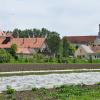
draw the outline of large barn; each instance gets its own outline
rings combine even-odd
[[[94,42],[96,40],[97,36],[67,36],[63,37],[67,39],[65,40],[67,40],[71,43],[78,45],[85,44],[85,45],[90,44]]]
[[[44,52],[47,48],[48,50],[48,47],[45,40],[47,39],[42,37],[41,39],[41,37],[35,38],[15,38],[11,35],[5,35],[7,34],[3,35],[1,35],[5,33],[0,32],[0,48],[3,49],[7,49],[11,48],[12,43],[13,44],[16,44],[17,45],[17,49],[16,53],[19,54],[27,54],[25,55],[29,54],[28,55],[39,52]]]

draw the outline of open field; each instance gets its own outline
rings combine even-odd
[[[3,92],[1,91],[6,91],[6,87],[9,86],[10,86],[18,91],[30,90],[34,87],[35,88],[52,88],[56,86],[60,86],[66,84],[64,85],[80,84],[93,85],[99,82],[100,82],[100,72],[83,72],[81,73],[69,73],[55,74],[39,75],[31,75],[17,76],[1,77],[0,78],[0,91]]]
[[[33,89],[29,91],[15,92],[14,96],[12,97],[16,98],[14,100],[100,100],[100,85],[92,85],[94,86],[90,85],[86,86],[87,85],[79,85],[73,86],[75,85],[68,86],[64,85],[60,87],[57,87],[49,89],[41,88],[42,89],[33,88]],[[11,100],[13,99],[7,99],[7,95],[9,95],[5,92],[4,91],[1,95],[0,93],[0,100]]]
[[[58,70],[73,69],[100,69],[100,64],[0,64],[0,72],[5,72],[20,71],[31,71],[34,70],[32,71],[37,70]]]

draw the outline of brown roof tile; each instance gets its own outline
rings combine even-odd
[[[95,40],[97,36],[67,36],[63,37],[65,38],[72,43],[85,43],[94,42],[94,40]]]
[[[12,44],[16,44],[18,47],[19,48],[40,48],[43,44],[45,42],[45,38],[11,38],[11,41],[6,44],[0,44],[0,48],[10,48]],[[0,43],[4,42],[2,41],[4,40],[0,40]]]

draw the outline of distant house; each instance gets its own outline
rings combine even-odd
[[[88,58],[91,56],[92,58],[96,59],[100,59],[100,24],[99,27],[99,32],[97,37],[96,38],[93,43],[87,46],[88,45],[80,45],[79,47],[75,52],[75,57]]]
[[[66,39],[70,42],[74,44],[80,45],[85,44],[85,45],[89,44],[94,43],[95,39],[96,41],[97,36],[65,36]]]
[[[85,45],[81,45],[75,52],[75,57],[85,58],[89,58],[89,56],[94,54],[94,53],[90,46]]]
[[[75,51],[75,55],[74,53],[75,57],[77,57],[89,59],[90,57],[90,56],[94,59],[100,59],[100,46],[92,46],[82,45]]]
[[[7,49],[11,48],[12,43],[13,44],[16,44],[17,45],[17,49],[16,53],[19,54],[29,55],[34,53],[41,52],[41,53],[48,49],[47,42],[46,44],[45,38],[38,38],[40,37],[36,38],[14,38],[10,35],[6,35],[8,36],[5,36],[5,38],[0,38],[0,48],[3,49]]]

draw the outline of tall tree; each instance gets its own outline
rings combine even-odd
[[[47,42],[48,46],[51,51],[52,54],[57,54],[59,50],[60,40],[59,34],[55,32],[53,32],[50,34],[49,35],[47,38]]]
[[[21,31],[22,30],[20,30],[16,28],[16,29],[13,30],[13,35],[12,33],[13,37],[20,37]]]
[[[70,55],[74,55],[75,47],[75,46],[70,43],[66,38],[65,36],[63,39],[63,55],[64,57],[68,57]]]

